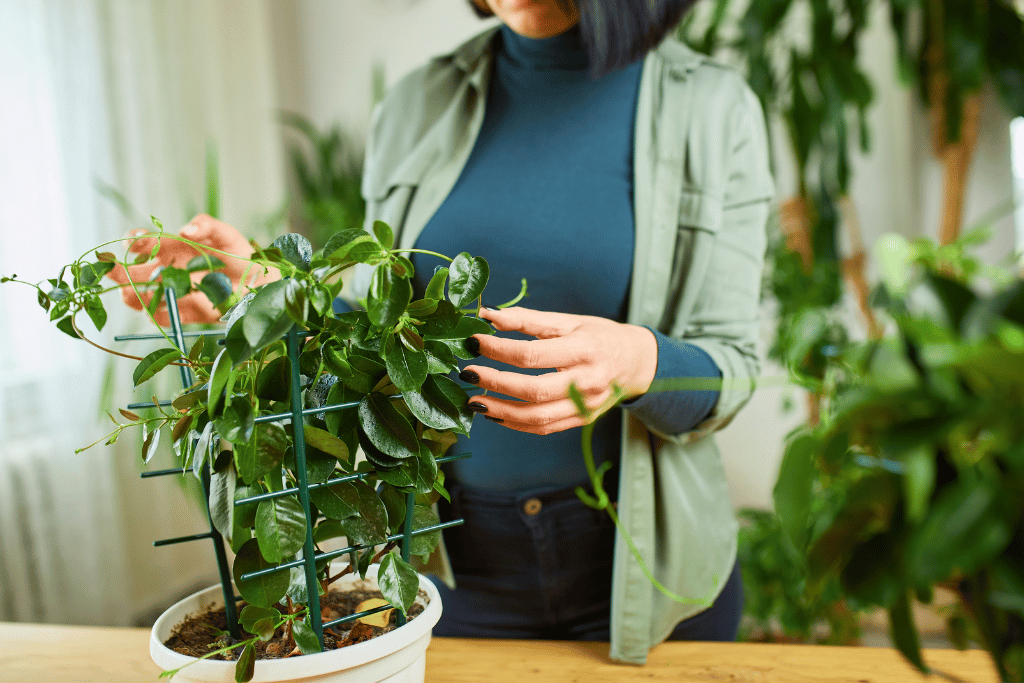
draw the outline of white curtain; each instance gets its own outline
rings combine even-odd
[[[0,273],[36,283],[52,276],[88,248],[137,226],[96,190],[97,179],[119,190],[147,221],[150,213],[174,230],[186,220],[184,205],[203,206],[206,146],[213,145],[220,160],[220,216],[247,232],[284,199],[284,175],[275,110],[277,105],[266,4],[241,0],[2,0],[0,16]],[[205,530],[195,501],[171,478],[139,480],[138,435],[126,433],[115,447],[97,446],[76,456],[74,449],[92,442],[114,426],[102,411],[149,398],[130,394],[132,361],[116,360],[61,333],[47,319],[28,286],[0,285],[0,619],[71,623],[126,624],[181,591],[215,576],[215,562],[208,542],[152,549],[151,541]],[[116,292],[106,300],[112,315],[102,334],[86,326],[86,334],[111,347],[114,333],[140,330],[140,317],[120,309]],[[146,343],[134,343],[123,350],[144,356]]]

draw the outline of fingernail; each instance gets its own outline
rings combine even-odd
[[[487,406],[481,403],[477,402],[468,402],[467,407],[472,411],[478,413],[484,413],[488,412]]]
[[[474,371],[467,369],[459,372],[459,378],[464,381],[475,385],[480,383],[480,376]]]
[[[189,223],[182,228],[180,232],[183,235],[187,236],[191,236],[195,234],[198,228],[195,224]]]
[[[475,357],[480,355],[480,342],[474,337],[476,336],[472,336],[465,339],[464,346],[468,352],[474,355]]]
[[[491,421],[496,423],[503,424],[504,420],[500,418],[493,417],[488,415],[484,415],[485,418]]]

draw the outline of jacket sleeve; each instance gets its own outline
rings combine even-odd
[[[697,240],[710,240],[709,265],[702,281],[686,283],[700,288],[691,311],[678,311],[676,319],[683,322],[659,345],[659,355],[666,344],[673,344],[669,359],[681,353],[702,352],[721,375],[721,386],[713,409],[695,426],[693,411],[679,410],[674,416],[658,415],[656,419],[638,414],[648,428],[662,438],[685,443],[699,439],[727,425],[749,399],[760,368],[758,352],[760,291],[767,243],[766,225],[774,189],[768,158],[769,152],[764,116],[759,102],[742,78],[730,71],[723,81],[728,97],[705,110],[707,121],[724,113],[725,125],[706,124],[705,128],[718,128],[718,135],[707,134],[715,143],[703,149],[722,149],[723,161],[719,179],[705,178],[705,186],[721,201],[721,221],[713,233],[698,231]],[[652,390],[667,389],[671,395],[672,379],[652,384]],[[703,375],[695,373],[682,378],[713,377],[706,367]],[[676,401],[677,405],[693,405],[692,397],[688,402]]]

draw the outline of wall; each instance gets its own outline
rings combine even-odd
[[[364,133],[371,101],[371,72],[374,62],[382,63],[389,86],[430,56],[447,51],[488,24],[477,19],[461,0],[276,0],[270,4],[282,105],[303,112],[321,126],[339,120],[349,131]],[[895,74],[894,49],[884,5],[878,4],[861,51],[866,69],[876,86],[876,103],[869,114],[875,140],[871,154],[856,156],[852,194],[868,248],[883,233],[894,231],[909,235],[935,235],[938,226],[940,169],[928,153],[926,122],[912,90],[900,84]],[[777,381],[786,376],[782,369],[766,362],[762,374],[769,379],[737,419],[717,436],[725,456],[734,504],[768,506],[781,455],[784,435],[803,420],[803,395]],[[975,221],[1011,196],[1008,120],[991,93],[987,93],[982,135],[966,202],[966,221]],[[791,156],[781,142],[786,135],[779,121],[772,121],[780,198],[791,195],[794,185]],[[1011,252],[1014,244],[1012,214],[1008,209],[995,224],[997,237],[982,250],[987,260],[999,260]],[[790,394],[795,408],[789,414],[782,410],[783,397]],[[765,311],[764,337],[772,330],[769,307]],[[859,326],[855,305],[849,304],[851,323]]]

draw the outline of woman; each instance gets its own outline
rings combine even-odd
[[[650,647],[667,638],[732,640],[743,603],[736,558],[736,529],[719,454],[709,433],[727,424],[749,397],[756,368],[757,307],[771,185],[762,112],[741,78],[667,37],[691,0],[588,0],[476,0],[479,15],[496,14],[502,23],[403,79],[377,108],[371,125],[363,190],[370,220],[390,222],[402,247],[485,256],[491,264],[489,304],[511,299],[525,276],[530,284],[529,306],[481,312],[501,334],[474,337],[480,358],[464,368],[460,377],[489,391],[471,398],[469,407],[489,419],[475,423],[472,440],[453,447],[474,453],[447,472],[453,504],[441,514],[465,517],[466,525],[447,531],[437,570],[456,590],[439,585],[446,608],[437,635],[610,640],[613,659],[642,664]],[[608,489],[618,480],[617,514],[658,581],[692,601],[675,603],[654,589],[605,515],[583,506],[573,491],[588,482],[580,453],[580,418],[566,393],[574,381],[591,407],[602,404],[616,383],[629,399],[599,422],[593,441],[598,462],[611,461]],[[250,251],[238,232],[203,216],[182,231],[193,239],[245,255]],[[655,381],[677,377],[722,378],[721,391],[649,391]],[[421,290],[436,263],[418,253],[414,258]]]

